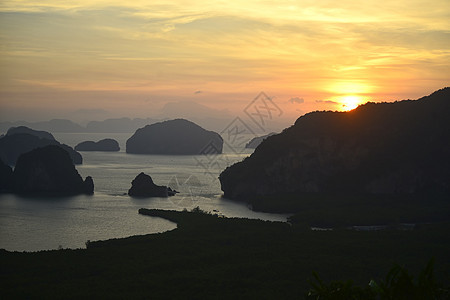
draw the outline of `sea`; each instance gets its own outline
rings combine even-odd
[[[228,166],[241,161],[252,153],[252,149],[224,147],[224,154],[208,155],[139,155],[126,153],[126,140],[133,134],[129,133],[54,133],[57,140],[73,147],[80,142],[88,140],[97,141],[104,138],[112,138],[118,140],[121,150],[117,152],[81,152],[84,164],[75,166],[81,177],[92,176],[95,187],[94,194],[65,197],[26,197],[10,194],[0,194],[0,249],[11,251],[35,251],[70,248],[75,249],[87,247],[85,242],[164,232],[175,229],[176,224],[167,220],[138,214],[138,208],[151,208],[171,210],[191,210],[196,207],[208,212],[226,217],[234,217],[278,221],[286,221],[288,215],[263,213],[253,211],[245,204],[223,198],[218,177],[221,171]],[[127,195],[132,180],[141,172],[150,175],[156,184],[169,186],[179,192],[176,196],[165,198],[133,198]]]

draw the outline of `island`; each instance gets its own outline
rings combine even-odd
[[[49,145],[44,147],[35,149],[29,152],[22,154],[18,159],[12,175],[12,190],[14,193],[26,195],[61,196],[65,196],[81,194],[92,194],[94,190],[93,179],[89,176],[83,181],[75,167],[67,151],[56,145]]]
[[[175,195],[178,192],[166,186],[159,186],[155,184],[150,176],[142,172],[132,181],[132,187],[128,190],[128,195],[134,197],[166,197]]]
[[[25,121],[5,122],[0,122],[0,131],[6,131],[12,127],[22,127],[22,126],[35,129],[46,132],[54,132],[75,133],[79,133],[86,132],[86,128],[85,128],[74,122],[70,120],[64,119],[53,119],[48,121],[30,122]]]
[[[183,119],[175,119],[148,125],[139,129],[126,141],[126,152],[136,154],[155,154],[178,155],[221,154],[223,147],[223,139],[218,133],[206,130],[193,122]]]
[[[62,148],[69,153],[71,159],[74,164],[82,164],[82,156],[70,146],[63,144],[54,139],[53,135],[45,131],[39,131],[23,126],[9,129],[6,135],[0,138],[0,159],[6,164],[13,166],[15,165],[19,156],[36,148],[51,145],[56,145]]]
[[[108,139],[103,139],[97,142],[91,141],[85,141],[80,143],[76,145],[74,149],[77,151],[98,151],[111,152],[115,152],[120,151],[119,143],[116,140],[107,138]]]
[[[249,141],[245,146],[245,148],[254,149],[258,147],[264,140],[271,136],[277,134],[274,132],[270,133],[269,134],[257,137],[254,138]]]
[[[297,212],[307,205],[314,208],[317,214],[327,211],[343,211],[347,206],[347,214],[359,215],[358,205],[366,204],[364,216],[369,216],[370,209],[378,208],[387,215],[388,207],[402,199],[406,211],[414,206],[425,215],[424,205],[430,205],[430,201],[445,200],[450,190],[450,88],[444,88],[418,100],[408,100],[391,103],[368,103],[348,112],[313,112],[300,117],[294,125],[277,135],[272,136],[259,146],[250,157],[225,169],[220,175],[221,186],[225,198],[240,200],[249,203],[255,210]],[[438,215],[437,206],[432,206]]]
[[[6,135],[9,136],[17,134],[28,134],[36,136],[42,139],[52,140],[56,140],[52,134],[46,131],[39,130],[35,130],[25,126],[20,126],[16,127],[13,127],[9,128]]]
[[[6,192],[11,190],[12,186],[12,174],[13,172],[11,167],[7,165],[0,159],[0,192]]]

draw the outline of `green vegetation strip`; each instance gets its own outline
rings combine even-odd
[[[315,292],[320,292],[321,285],[314,279],[313,272],[320,274],[323,289],[337,285],[326,285],[333,280],[353,279],[353,285],[366,286],[372,280],[380,285],[385,282],[386,274],[395,263],[408,269],[411,274],[419,274],[431,257],[435,258],[434,275],[436,281],[448,287],[450,280],[450,223],[422,225],[410,231],[390,230],[363,232],[349,230],[311,231],[302,226],[279,222],[232,218],[221,218],[198,210],[182,212],[140,209],[141,214],[168,219],[178,224],[178,228],[170,232],[88,243],[88,249],[43,251],[34,253],[0,251],[0,299],[23,298],[220,298],[303,298],[312,287],[309,280],[319,285]]]

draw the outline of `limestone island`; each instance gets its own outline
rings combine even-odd
[[[173,196],[178,192],[166,186],[159,186],[155,184],[150,176],[142,172],[132,181],[132,187],[128,190],[128,195],[134,197],[164,197]]]
[[[49,145],[44,147],[35,149],[29,152],[22,154],[18,159],[14,171],[9,171],[2,162],[2,176],[9,185],[2,186],[3,191],[26,195],[53,196],[65,196],[81,194],[92,194],[94,191],[94,184],[92,178],[89,176],[83,181],[75,167],[67,151],[56,145]]]
[[[91,141],[85,141],[80,143],[76,145],[74,149],[77,151],[98,151],[111,152],[115,152],[120,151],[119,143],[116,140],[107,138],[109,139],[103,139],[97,142]]]
[[[206,130],[194,123],[184,119],[175,119],[148,125],[139,129],[126,141],[126,152],[136,154],[190,155],[211,154],[218,154],[222,153],[223,145],[223,139],[218,133]]]
[[[6,164],[0,159],[0,192],[6,192],[11,191],[12,187],[12,176],[13,172],[11,167]]]
[[[0,138],[0,159],[6,164],[12,166],[16,164],[18,157],[22,154],[37,148],[49,145],[57,145],[67,151],[71,159],[74,164],[82,164],[82,156],[70,146],[63,144],[54,139],[53,135],[45,131],[39,131],[23,126],[18,127],[13,127],[8,130],[6,135]]]
[[[52,134],[46,131],[40,130],[35,130],[25,126],[20,126],[16,127],[12,127],[8,129],[7,134],[7,135],[24,134],[28,134],[36,136],[42,139],[53,140],[57,141],[56,140]]]
[[[274,132],[270,133],[269,134],[257,137],[254,138],[249,141],[245,146],[245,148],[254,149],[255,149],[266,139],[271,136],[277,134]]]

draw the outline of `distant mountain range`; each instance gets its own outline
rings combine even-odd
[[[107,119],[103,121],[92,121],[87,124],[86,128],[86,132],[105,133],[129,133],[133,132],[137,129],[156,122],[158,121],[157,119],[147,118],[137,118],[133,119],[127,118],[119,118],[115,119]]]
[[[206,129],[220,132],[228,126],[237,116],[226,110],[213,109],[205,105],[190,101],[182,101],[178,102],[170,102],[165,104],[159,112],[154,112],[146,118],[130,118],[126,117],[118,118],[111,118],[99,121],[95,120],[89,122],[84,126],[67,119],[53,119],[49,121],[32,122],[26,121],[0,122],[0,135],[5,133],[11,127],[25,126],[37,130],[42,130],[54,133],[134,133],[137,129],[162,121],[181,118],[189,120]],[[271,127],[265,128],[268,132],[280,130],[288,125],[287,120],[271,120]],[[254,128],[255,132],[259,129]],[[259,132],[263,134],[267,132]]]
[[[131,118],[117,118],[115,119],[107,119],[103,121],[91,121],[84,127],[70,120],[64,119],[54,119],[49,121],[33,122],[22,121],[10,122],[0,122],[0,132],[7,132],[8,129],[12,127],[25,126],[36,130],[40,130],[57,133],[59,132],[70,133],[132,133],[137,129],[149,124],[153,124],[159,120],[148,118],[145,119],[141,118],[129,119]]]
[[[9,128],[14,127],[25,126],[31,128],[35,130],[40,130],[52,132],[86,132],[86,128],[85,128],[78,124],[66,119],[54,119],[49,121],[33,122],[22,121],[10,122],[0,122],[0,132],[7,132]]]
[[[25,126],[37,130],[41,130],[56,133],[134,133],[137,129],[162,121],[175,118],[161,117],[160,119],[156,118],[135,118],[133,119],[125,117],[123,118],[114,118],[101,121],[91,121],[85,126],[80,125],[70,120],[64,119],[54,119],[49,121],[33,122],[22,121],[10,122],[0,122],[0,133],[6,133],[10,127],[14,127]],[[198,117],[187,118],[205,128],[219,131],[226,127],[232,119],[230,118],[216,118],[206,115],[202,118]]]

